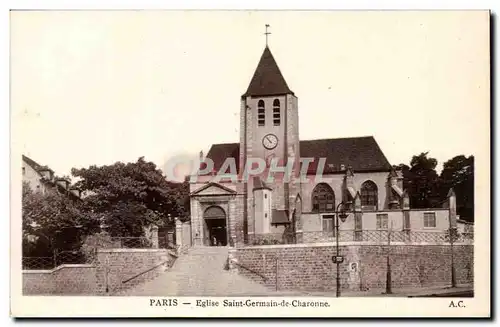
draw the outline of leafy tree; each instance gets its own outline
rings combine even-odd
[[[399,164],[401,165],[393,166],[393,168],[397,170],[401,170],[403,174],[403,188],[405,189],[409,189],[411,184],[412,178],[413,175],[411,174],[409,165],[404,164]]]
[[[80,236],[85,234],[94,227],[91,220],[82,212],[80,202],[74,200],[68,196],[55,191],[45,193],[32,191],[28,183],[23,183],[22,194],[22,218],[23,240],[23,255],[28,256],[50,256],[54,250],[66,250],[74,248],[78,246],[80,242]]]
[[[90,263],[95,257],[97,250],[101,248],[112,248],[114,244],[111,236],[107,233],[102,231],[97,233],[86,236],[82,244],[81,251]]]
[[[175,195],[176,201],[179,207],[179,217],[182,221],[186,221],[190,219],[190,188],[189,181],[187,180],[181,183],[172,183],[172,185],[175,190]]]
[[[444,163],[440,178],[441,176],[441,197],[446,197],[447,194],[450,188],[454,189],[457,199],[457,213],[463,218],[470,221],[474,221],[474,157],[472,156],[467,157],[463,155],[458,155]]]
[[[428,152],[426,152],[412,157],[409,167],[403,164],[402,163],[399,167],[403,169],[405,189],[407,189],[409,193],[411,206],[414,208],[430,208],[438,206],[441,202],[439,190],[440,190],[440,179],[435,169],[437,165],[437,159],[428,157]]]
[[[86,211],[98,219],[102,219],[112,236],[141,236],[143,232],[143,227],[152,223],[162,226],[172,224],[169,217],[174,217],[180,214],[180,208],[175,196],[176,190],[172,183],[167,181],[161,172],[154,163],[145,161],[143,156],[133,163],[126,163],[118,162],[112,165],[100,166],[92,166],[80,169],[72,169],[72,175],[81,179],[74,186],[89,194],[85,199]]]

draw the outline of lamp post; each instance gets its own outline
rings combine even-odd
[[[345,210],[345,206],[344,202],[340,202],[337,206],[335,212],[335,228],[336,250],[336,256],[335,260],[336,266],[336,297],[340,297],[341,290],[340,281],[340,263],[344,260],[340,260],[339,249],[339,217],[342,222],[346,221],[348,215]],[[339,211],[339,209],[341,206],[343,210]]]

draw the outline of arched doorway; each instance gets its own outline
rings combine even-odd
[[[226,214],[222,208],[218,206],[211,206],[205,210],[203,215],[204,219],[204,244],[208,246],[226,246],[227,244]]]

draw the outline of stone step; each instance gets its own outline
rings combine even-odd
[[[188,253],[179,257],[171,268],[155,279],[127,291],[123,295],[141,296],[232,296],[248,296],[252,295],[257,296],[263,296],[273,294],[272,290],[265,286],[263,284],[239,274],[235,270],[229,271],[224,269],[228,256],[229,247],[195,247],[188,250]]]

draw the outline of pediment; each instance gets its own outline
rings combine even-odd
[[[201,196],[220,195],[231,195],[236,193],[235,191],[229,188],[217,183],[209,183],[208,184],[203,186],[191,193],[191,196]]]

